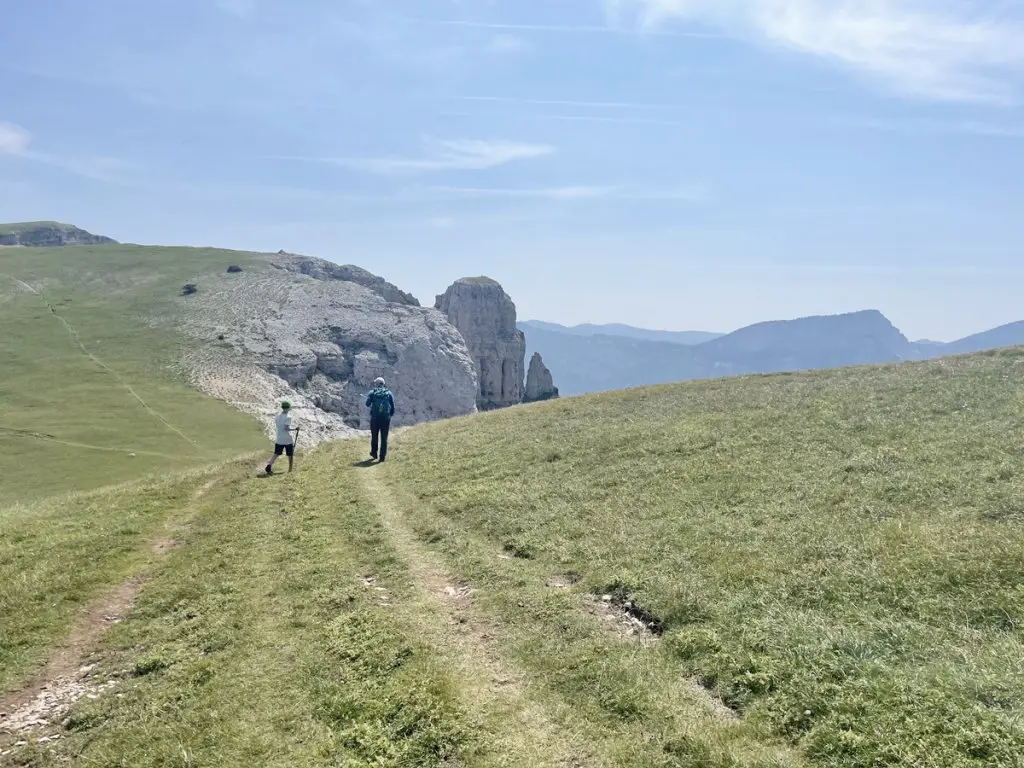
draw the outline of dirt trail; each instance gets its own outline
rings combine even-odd
[[[29,284],[17,278],[4,274],[10,279],[29,292],[40,298],[50,312],[64,327],[80,351],[95,364],[112,377],[152,416],[159,421],[166,427],[194,447],[199,449],[199,445],[171,423],[147,403],[132,387],[127,381],[86,348],[82,342],[78,332],[57,310],[55,306],[48,301],[43,293]]]
[[[86,664],[90,655],[97,649],[104,634],[131,610],[148,575],[145,568],[112,590],[92,601],[83,611],[69,634],[53,652],[46,664],[33,681],[22,689],[0,697],[0,758],[11,750],[4,748],[5,742],[17,744],[25,740],[30,733],[57,724],[76,702],[85,697],[94,697],[117,685],[117,681],[97,671],[97,665]],[[214,477],[196,489],[183,517],[174,519],[174,528],[183,527],[196,513],[195,504],[211,491],[219,478]],[[166,555],[180,543],[161,534],[146,544],[145,551],[156,556]],[[47,740],[59,738],[51,735]]]
[[[46,665],[33,682],[24,689],[0,698],[0,732],[17,734],[50,725],[54,719],[63,715],[77,700],[104,688],[89,679],[94,667],[85,665],[86,660],[110,626],[118,622],[133,606],[142,582],[138,577],[132,577],[110,592],[93,601],[82,614],[69,635],[52,655]]]
[[[378,474],[382,468],[372,467],[356,471],[367,497],[373,501],[393,545],[410,570],[416,583],[415,614],[422,634],[459,672],[467,705],[477,714],[489,715],[504,726],[489,744],[497,754],[519,757],[519,764],[526,766],[589,766],[586,746],[559,726],[550,712],[528,696],[526,677],[519,669],[500,658],[492,642],[496,630],[474,613],[472,585],[451,578],[436,556],[424,547],[404,521],[401,509]]]

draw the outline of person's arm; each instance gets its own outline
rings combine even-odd
[[[367,396],[365,404],[366,407],[370,407],[372,402],[373,396],[373,392],[370,392]]]
[[[393,394],[389,392],[388,398],[389,398],[390,414],[392,417],[395,413],[395,403]]]

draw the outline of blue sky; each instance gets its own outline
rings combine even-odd
[[[661,328],[727,330],[761,320],[877,307],[911,337],[952,338],[1024,317],[1024,3],[1018,0],[151,0],[50,0],[46,3],[6,3],[0,44],[0,220],[61,219],[124,241],[302,252],[366,266],[429,302],[459,275],[487,274],[501,281],[519,305],[520,316],[568,323],[618,321]]]

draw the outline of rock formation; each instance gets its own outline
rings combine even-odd
[[[437,297],[435,307],[446,315],[449,321],[462,335],[475,364],[479,385],[476,401],[480,411],[516,405],[522,401],[525,359],[525,335],[516,327],[516,306],[498,282],[485,277],[459,279],[444,294]]]
[[[94,235],[77,227],[56,222],[35,222],[31,223],[0,225],[0,246],[51,247],[74,245],[87,245],[118,244],[115,240],[106,237]]]
[[[538,402],[559,397],[559,392],[553,381],[551,373],[544,363],[540,354],[535,352],[531,359],[528,371],[523,399],[524,403]]]
[[[198,341],[186,360],[186,368],[200,388],[270,422],[277,400],[291,398],[301,422],[306,445],[369,427],[364,399],[377,375],[385,377],[397,397],[396,427],[475,412],[477,381],[473,360],[461,335],[439,311],[420,307],[414,299],[382,279],[355,267],[341,267],[322,260],[287,256],[267,256],[267,266],[232,275],[224,273],[203,277],[203,291],[190,298],[185,328]]]
[[[331,280],[355,283],[364,286],[381,296],[389,302],[419,307],[420,303],[415,297],[401,290],[396,286],[362,268],[352,265],[340,265],[320,259],[280,253],[288,258],[275,262],[277,267],[325,281]]]

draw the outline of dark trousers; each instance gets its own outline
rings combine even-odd
[[[378,458],[382,461],[385,460],[388,449],[388,439],[390,427],[390,418],[380,417],[375,416],[371,418],[371,454],[374,458]],[[378,442],[379,444],[379,453],[378,450]]]

